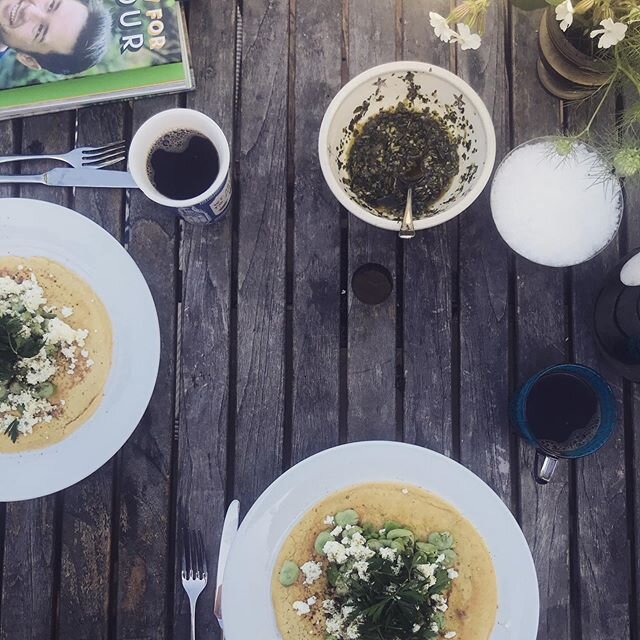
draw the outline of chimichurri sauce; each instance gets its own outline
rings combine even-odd
[[[459,160],[457,146],[443,121],[437,115],[427,111],[413,111],[401,103],[396,107],[382,111],[368,119],[354,135],[354,139],[346,163],[351,189],[364,203],[377,210],[401,218],[405,204],[408,186],[407,179],[414,184],[413,197],[414,217],[423,217],[429,214],[429,206],[445,193],[454,177],[459,172]]]

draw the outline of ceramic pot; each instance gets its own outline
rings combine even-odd
[[[593,56],[585,52],[591,48],[591,40],[583,51],[574,45],[561,29],[553,8],[549,8],[543,13],[539,34],[539,49],[538,74],[543,87],[556,97],[567,100],[580,99],[588,97],[600,87],[607,83],[611,76],[611,71],[605,59]]]

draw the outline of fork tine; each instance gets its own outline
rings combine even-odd
[[[93,147],[86,147],[82,149],[83,156],[93,156],[108,152],[115,148],[122,147],[126,146],[126,140],[120,140],[115,142],[99,146]]]
[[[202,567],[203,577],[207,577],[208,572],[207,562],[205,549],[203,538],[201,531],[198,531],[198,538],[201,558],[202,560]]]
[[[111,156],[108,156],[103,159],[96,161],[83,161],[82,166],[87,167],[104,168],[118,163],[126,158],[126,154],[119,153]]]
[[[102,152],[98,154],[83,154],[82,157],[83,164],[86,164],[99,161],[103,159],[111,157],[116,154],[126,154],[126,146],[122,145]]]
[[[187,570],[187,544],[188,542],[187,537],[187,533],[185,529],[183,529],[182,544],[182,574],[185,579],[188,575]]]
[[[192,551],[194,559],[195,568],[195,572],[194,574],[196,578],[200,579],[201,575],[201,564],[200,551],[198,543],[197,534],[195,530],[191,530],[191,537]]]

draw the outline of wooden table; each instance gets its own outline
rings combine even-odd
[[[496,490],[520,521],[533,551],[539,575],[542,605],[540,639],[591,640],[638,638],[636,529],[640,495],[637,472],[640,444],[633,428],[640,392],[605,370],[594,346],[590,321],[595,292],[620,253],[640,243],[639,190],[628,190],[626,221],[616,242],[590,263],[568,271],[541,268],[514,257],[495,234],[486,194],[459,219],[403,242],[342,212],[323,181],[316,155],[317,130],[329,100],[349,77],[375,64],[403,58],[424,60],[453,69],[480,92],[494,117],[500,157],[517,142],[584,122],[585,114],[557,102],[542,91],[535,76],[537,15],[523,14],[495,0],[480,52],[454,52],[435,40],[428,23],[428,11],[449,12],[443,0],[243,0],[245,34],[239,109],[234,115],[234,3],[230,0],[199,0],[190,6],[190,30],[198,89],[194,93],[0,123],[0,151],[58,151],[77,142],[99,144],[126,137],[153,113],[179,104],[213,115],[234,142],[237,174],[232,216],[212,227],[180,226],[174,217],[135,192],[48,189],[44,187],[2,188],[2,194],[41,198],[68,205],[95,220],[124,243],[147,277],[159,311],[163,346],[158,386],[140,427],[118,455],[89,479],[55,496],[0,506],[1,640],[155,640],[188,638],[187,604],[175,570],[183,523],[203,529],[213,566],[226,503],[237,496],[245,511],[262,490],[291,464],[339,442],[364,439],[400,439],[435,449],[462,461]],[[509,429],[508,399],[518,384],[540,367],[570,359],[603,369],[615,389],[622,418],[613,440],[597,455],[574,465],[561,464],[552,485],[539,489],[531,478],[532,453]],[[394,275],[394,294],[375,308],[353,298],[349,279],[356,268],[371,261],[383,265]],[[199,608],[200,638],[216,638],[212,579]],[[613,125],[616,105],[613,101],[600,126]]]

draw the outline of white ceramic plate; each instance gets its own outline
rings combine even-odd
[[[154,388],[159,364],[160,343],[158,319],[150,291],[137,265],[116,240],[98,225],[70,209],[42,201],[26,199],[0,199],[0,255],[45,256],[63,264],[87,281],[103,302],[111,319],[113,334],[113,353],[111,370],[105,387],[104,398],[95,413],[82,425],[61,442],[40,450],[14,454],[0,454],[0,502],[29,499],[53,493],[80,481],[108,461],[123,445],[135,429],[147,406]]]
[[[518,525],[508,509],[495,493],[473,473],[453,460],[432,451],[412,445],[389,442],[363,442],[336,447],[318,454],[296,465],[278,479],[260,496],[243,521],[231,550],[225,570],[222,604],[225,636],[228,640],[245,640],[252,638],[275,640],[280,638],[271,602],[271,576],[282,544],[291,529],[310,508],[327,496],[345,487],[366,482],[397,481],[424,488],[450,502],[470,520],[483,537],[490,551],[496,572],[498,589],[498,613],[491,640],[535,640],[538,628],[539,600],[536,572],[528,545]]]

